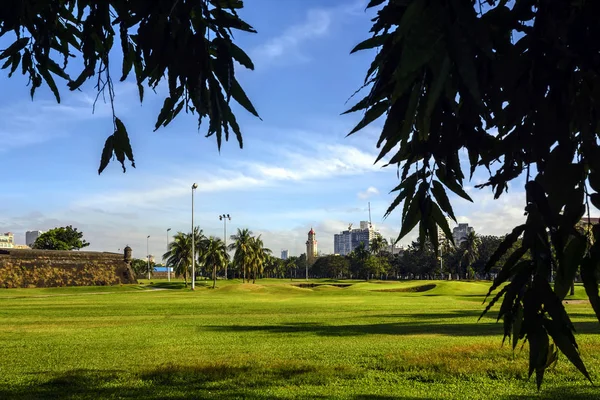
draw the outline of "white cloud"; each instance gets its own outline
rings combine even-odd
[[[372,186],[363,191],[358,193],[358,198],[363,200],[366,199],[370,198],[379,194],[379,190],[376,188]]]
[[[251,58],[257,62],[257,66],[263,65],[267,65],[280,58],[292,54],[302,59],[305,56],[301,56],[298,49],[303,42],[323,36],[328,32],[331,22],[331,10],[319,9],[308,11],[306,18],[301,24],[295,25],[289,28],[279,36],[271,39],[251,51]]]
[[[342,16],[342,18],[359,16],[364,17],[365,1],[360,0],[350,3],[346,3],[339,7],[311,9],[307,13],[305,18],[302,22],[290,27],[278,36],[272,38],[260,45],[250,51],[251,58],[255,61],[257,68],[264,67],[279,61],[285,57],[287,59],[292,58],[296,61],[306,62],[310,58],[301,52],[301,47],[303,43],[323,37],[329,33],[334,22]]]
[[[94,97],[84,92],[66,94],[60,104],[53,100],[39,100],[20,102],[0,108],[0,120],[4,121],[0,132],[0,152],[43,143],[68,136],[71,123],[108,117],[112,115],[111,107],[100,98],[97,103],[94,112],[93,107]],[[128,83],[117,84],[115,98],[119,111],[124,113],[131,102],[131,97],[135,90],[135,85]]]

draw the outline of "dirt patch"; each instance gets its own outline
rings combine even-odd
[[[291,286],[295,286],[301,288],[310,288],[325,287],[329,287],[344,288],[352,286],[352,284],[329,284],[309,283],[302,283],[300,284],[294,284]]]
[[[383,289],[374,290],[372,291],[379,292],[401,292],[418,293],[428,291],[434,289],[436,286],[436,284],[425,284],[427,285],[422,285],[409,287],[405,288]]]
[[[587,300],[563,300],[563,303],[566,304],[589,304],[589,301]]]

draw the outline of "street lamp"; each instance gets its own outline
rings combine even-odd
[[[199,186],[195,183],[193,183],[192,188],[192,237],[191,235],[192,243],[192,290],[195,290],[195,248],[194,215],[194,192],[197,188]]]
[[[149,246],[149,241],[150,235],[148,235],[147,238],[147,265],[148,277],[149,281],[151,279],[150,268],[150,263]]]
[[[169,251],[169,231],[171,231],[171,228],[168,228],[166,232],[167,232],[167,254]],[[167,262],[165,262],[165,264],[167,268],[168,278],[168,282],[170,282],[170,268],[167,264]]]
[[[219,220],[223,220],[224,226],[224,240],[225,248],[227,248],[227,241],[226,226],[227,220],[231,221],[231,218],[229,214],[221,214],[223,215],[219,215]],[[227,263],[225,266],[225,280],[229,279],[228,278]]]

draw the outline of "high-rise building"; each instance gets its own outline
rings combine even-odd
[[[44,233],[43,231],[37,230],[35,231],[27,231],[26,234],[26,245],[30,247],[32,247],[32,246],[40,235]]]
[[[360,221],[360,229],[351,229],[352,225],[349,226],[348,230],[342,232],[334,235],[334,253],[341,255],[348,255],[362,243],[363,243],[368,250],[371,241],[374,237],[380,235],[379,233],[374,230],[371,224],[367,221]]]
[[[469,227],[468,223],[459,223],[458,226],[453,229],[453,237],[455,245],[458,246],[464,241],[465,241],[470,232],[474,232],[474,228],[473,227]]]
[[[318,255],[317,250],[317,245],[316,234],[312,227],[311,228],[311,229],[308,233],[308,239],[306,243],[306,253],[307,261],[308,265],[312,265],[315,262]]]
[[[6,232],[8,233],[0,234],[0,248],[14,248],[14,237],[13,233],[9,232]]]
[[[281,259],[283,260],[287,260],[288,258],[288,250],[282,250],[281,253]]]

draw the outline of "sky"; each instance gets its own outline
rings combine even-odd
[[[191,185],[198,182],[195,198],[195,223],[208,235],[223,236],[223,223],[217,216],[230,213],[232,219],[227,225],[227,236],[239,228],[248,228],[261,237],[276,256],[285,248],[293,255],[304,253],[308,230],[315,228],[320,252],[333,253],[333,235],[368,218],[369,201],[373,224],[386,238],[397,237],[400,230],[400,208],[384,221],[383,216],[394,196],[388,192],[399,183],[395,168],[374,164],[381,124],[376,123],[353,136],[345,137],[362,116],[340,114],[354,103],[349,98],[361,85],[374,54],[368,51],[350,55],[351,48],[368,37],[374,11],[365,11],[366,1],[342,0],[252,0],[240,14],[258,33],[235,33],[235,42],[249,54],[257,68],[252,72],[238,66],[237,77],[262,118],[262,122],[239,107],[234,107],[245,141],[241,150],[235,140],[224,144],[219,153],[214,137],[206,138],[204,128],[198,130],[196,117],[182,113],[167,127],[152,131],[163,100],[164,88],[154,94],[147,89],[143,105],[139,102],[136,86],[130,81],[116,84],[116,113],[128,128],[137,166],[124,173],[116,160],[99,176],[97,171],[104,142],[112,132],[111,107],[100,102],[92,113],[95,90],[91,82],[78,92],[69,92],[64,83],[59,85],[63,101],[58,105],[47,88],[40,88],[32,102],[25,79],[18,74],[9,79],[5,71],[0,71],[0,159],[3,165],[0,192],[0,232],[13,231],[16,243],[25,243],[25,231],[72,225],[82,231],[91,251],[121,251],[127,245],[131,246],[135,257],[144,258],[146,254],[161,255],[166,251],[167,232],[191,231]],[[490,190],[473,188],[487,177],[483,170],[465,184],[474,204],[451,195],[458,221],[469,223],[480,234],[503,235],[523,220],[524,190],[519,180],[496,202]],[[400,243],[407,244],[417,236],[414,231]]]

